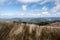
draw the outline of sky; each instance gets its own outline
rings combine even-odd
[[[0,18],[13,18],[17,17],[19,18],[22,17],[20,18],[27,17],[60,17],[60,0],[0,0]]]

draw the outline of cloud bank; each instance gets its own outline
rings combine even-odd
[[[22,16],[22,17],[53,17],[54,16],[54,17],[60,17],[60,0],[0,0],[0,8],[1,8],[1,5],[5,5],[11,3],[12,5],[13,3],[17,3],[16,5],[18,5],[18,3],[23,5],[20,5],[22,10],[22,13],[19,13],[17,12],[17,14],[15,14],[12,12],[12,13],[6,13],[5,15],[4,13],[1,13],[1,11],[0,12],[1,14],[0,14],[1,17],[7,16],[6,17],[9,16],[9,17],[11,16],[11,17],[21,17]],[[55,6],[52,5],[52,6],[49,3],[54,2],[54,4]],[[32,7],[30,8],[30,6],[29,5],[35,3],[34,5],[36,6],[34,6],[32,5]],[[33,11],[31,12],[31,10]],[[14,2],[12,3],[12,2]],[[7,3],[5,4],[5,3]],[[40,5],[38,6],[38,5]],[[17,9],[18,7],[16,9]],[[14,10],[16,10],[14,9]],[[42,6],[42,7],[41,6]],[[53,7],[52,7],[53,6]],[[41,8],[40,7],[41,7]],[[0,9],[1,10],[1,9]],[[2,9],[3,10],[3,9]],[[11,9],[12,10],[12,9]],[[29,11],[29,12],[28,12]]]

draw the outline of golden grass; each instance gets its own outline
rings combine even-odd
[[[0,40],[60,40],[60,28],[55,27],[51,26],[47,25],[49,26],[39,26],[34,24],[30,24],[18,23],[9,22],[9,23],[4,22],[0,22]]]

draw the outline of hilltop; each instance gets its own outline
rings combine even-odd
[[[9,22],[0,22],[0,40],[60,40],[60,24],[59,26],[60,22],[53,23],[46,25],[41,26],[34,24],[27,24],[23,23]]]

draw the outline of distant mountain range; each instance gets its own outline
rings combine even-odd
[[[3,18],[0,18],[0,21],[11,21],[22,22],[33,23],[38,23],[51,21],[60,21],[60,17],[42,17],[40,18],[11,18],[7,19]]]

